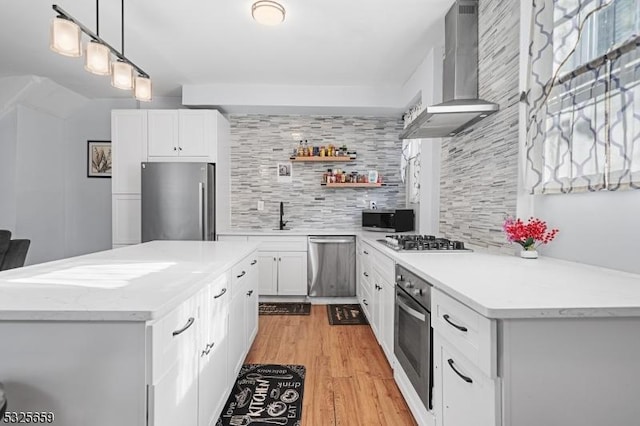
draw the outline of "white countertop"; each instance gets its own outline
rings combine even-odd
[[[145,321],[159,318],[205,286],[208,282],[257,249],[257,244],[248,243],[224,242],[156,241],[148,243],[0,272],[0,320],[55,320],[88,321]]]
[[[271,230],[267,229],[233,229],[216,233],[219,236],[297,236],[322,235],[360,235],[363,231],[360,229],[346,229],[341,230],[327,229],[295,229],[279,230],[275,229]],[[380,232],[381,233],[376,233],[383,236],[389,233]]]
[[[488,318],[536,318],[640,316],[640,275],[551,258],[525,259],[516,256],[498,255],[476,252],[465,253],[423,252],[401,253],[385,247],[373,238],[363,238],[374,247],[425,279],[433,285]]]

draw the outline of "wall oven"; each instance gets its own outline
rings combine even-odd
[[[433,334],[430,315],[431,295],[431,285],[402,266],[396,265],[396,271],[394,352],[399,363],[428,411],[432,409],[433,366],[433,350],[432,346]]]

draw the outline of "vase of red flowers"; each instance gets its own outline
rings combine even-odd
[[[508,216],[503,225],[503,229],[509,242],[514,242],[518,244],[522,247],[520,254],[521,258],[534,259],[538,257],[537,247],[542,244],[546,244],[552,241],[558,232],[558,229],[552,229],[548,231],[547,223],[537,218],[532,217],[525,223],[520,219],[515,219]]]

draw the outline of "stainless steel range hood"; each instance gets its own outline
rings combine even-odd
[[[452,136],[499,110],[499,105],[478,98],[478,0],[458,0],[447,13],[445,20],[445,53],[443,75],[443,103],[426,107],[405,130],[401,135],[401,139],[434,138]]]

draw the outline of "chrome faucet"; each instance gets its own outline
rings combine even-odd
[[[279,228],[280,230],[284,230],[285,227],[288,222],[289,221],[283,221],[284,209],[284,203],[282,202],[280,202],[280,213]]]

